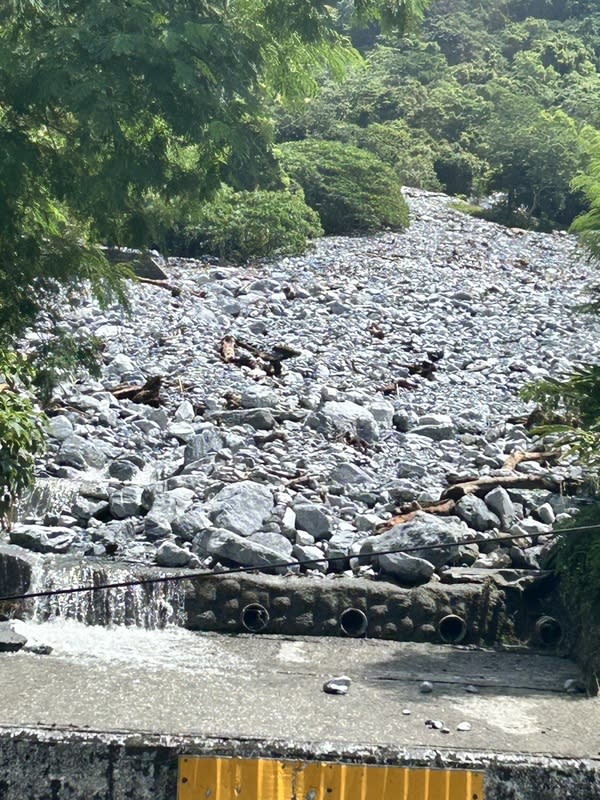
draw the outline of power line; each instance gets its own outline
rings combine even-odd
[[[234,567],[217,572],[207,570],[109,583],[89,586],[80,586],[26,593],[0,597],[0,602],[23,600],[105,590],[192,580],[207,579],[211,577],[222,577],[259,571],[259,566]],[[455,542],[446,542],[385,550],[351,556],[324,556],[320,558],[279,562],[262,565],[262,569],[288,569],[328,562],[344,561],[354,558],[368,560],[384,555],[420,552],[481,543],[510,541],[542,535],[538,533],[520,533],[488,538],[475,537]],[[554,537],[567,534],[600,529],[600,524],[596,524],[553,531],[545,535]]]

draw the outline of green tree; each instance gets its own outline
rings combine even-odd
[[[303,188],[308,205],[319,213],[322,226],[326,233],[335,234],[372,232],[385,227],[396,229],[405,228],[409,219],[408,208],[401,192],[401,184],[393,170],[371,153],[356,147],[333,141],[308,140],[285,143],[279,146],[284,168],[291,178]]]
[[[97,242],[148,245],[150,207],[174,208],[182,201],[200,203],[216,191],[224,178],[237,189],[276,183],[280,173],[271,151],[272,128],[267,102],[295,102],[316,90],[323,69],[337,75],[357,56],[338,30],[335,9],[322,0],[57,0],[7,0],[0,7],[0,371],[6,384],[0,405],[0,489],[8,486],[8,495],[20,490],[31,477],[32,460],[19,456],[36,450],[35,429],[23,421],[32,411],[26,388],[32,377],[14,353],[17,338],[49,308],[58,292],[86,280],[99,300],[124,299],[125,270],[109,266]],[[380,25],[405,24],[423,14],[427,0],[354,0],[353,15]],[[51,352],[53,314],[48,314],[44,352]],[[161,213],[150,214],[152,224],[161,224]]]

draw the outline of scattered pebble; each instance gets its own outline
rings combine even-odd
[[[323,690],[325,693],[339,695],[344,695],[348,693],[351,683],[351,679],[346,676],[339,676],[326,681],[323,686]]]
[[[424,681],[420,684],[419,689],[419,691],[423,694],[428,694],[433,692],[434,691],[434,687],[432,683],[428,681]]]
[[[456,730],[462,732],[469,731],[473,728],[472,727],[471,723],[465,721],[458,724]]]

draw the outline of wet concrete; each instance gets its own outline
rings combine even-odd
[[[351,746],[456,748],[491,753],[525,753],[594,759],[600,749],[600,699],[564,693],[563,682],[578,675],[577,666],[558,657],[445,646],[365,640],[206,634],[177,629],[145,631],[139,629],[87,627],[73,622],[60,621],[30,628],[39,640],[54,645],[54,653],[44,657],[22,652],[0,656],[0,727],[54,728],[199,737],[334,743],[340,749]],[[325,695],[322,690],[323,681],[343,673],[353,682],[347,696]],[[426,727],[425,719],[441,719],[451,731],[448,735]],[[421,680],[431,680],[435,691],[427,695],[418,692]],[[469,722],[473,728],[465,733],[455,730],[460,722]],[[478,687],[477,695],[464,691],[467,685]]]

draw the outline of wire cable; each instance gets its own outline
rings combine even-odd
[[[384,555],[390,555],[420,552],[474,544],[494,542],[504,542],[543,535],[555,537],[562,535],[600,529],[600,524],[551,531],[547,534],[531,533],[512,534],[489,538],[474,537],[456,542],[445,542],[384,550],[361,554],[329,557],[325,556],[313,559],[276,562],[272,564],[245,566],[226,569],[218,572],[211,570],[194,571],[173,575],[167,575],[94,585],[70,587],[0,597],[0,603],[80,593],[182,581],[207,579],[211,577],[225,577],[264,570],[275,570],[290,569],[328,562],[345,561],[354,558],[364,561]]]

